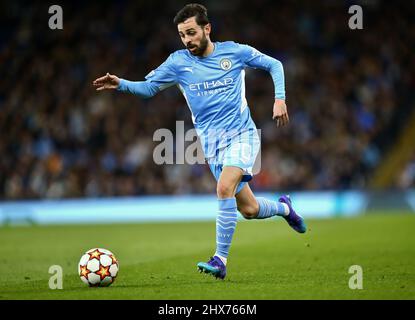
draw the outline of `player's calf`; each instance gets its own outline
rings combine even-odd
[[[247,204],[242,205],[238,204],[237,208],[238,210],[242,215],[245,219],[256,219],[258,215],[259,211],[259,206],[257,202],[253,202],[252,204],[246,205]]]

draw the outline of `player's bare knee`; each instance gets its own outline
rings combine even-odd
[[[219,199],[229,198],[234,196],[234,191],[235,187],[232,185],[227,183],[219,182],[217,185],[217,195]]]

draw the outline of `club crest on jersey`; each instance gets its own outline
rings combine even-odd
[[[230,69],[232,67],[232,63],[230,59],[226,58],[222,59],[221,59],[220,63],[220,67],[224,70],[226,71]]]

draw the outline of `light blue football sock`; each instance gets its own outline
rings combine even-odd
[[[218,214],[216,220],[216,250],[215,255],[223,258],[227,258],[229,251],[233,235],[236,227],[237,221],[237,206],[235,198],[228,198],[224,199],[218,199],[219,208],[218,209]]]
[[[256,219],[264,219],[269,218],[276,215],[280,216],[284,216],[288,214],[289,210],[287,206],[282,203],[275,201],[269,200],[265,198],[260,197],[256,197],[259,207],[259,211],[257,216]]]

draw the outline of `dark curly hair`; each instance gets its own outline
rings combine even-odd
[[[207,15],[207,11],[206,7],[200,4],[194,3],[190,4],[188,4],[181,9],[175,16],[173,21],[175,25],[179,25],[178,24],[183,22],[189,18],[194,17],[196,18],[196,23],[200,26],[204,26],[208,24],[209,20]]]

